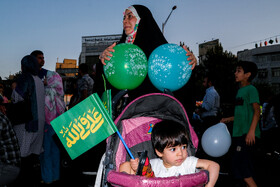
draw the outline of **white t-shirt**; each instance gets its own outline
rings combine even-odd
[[[150,161],[153,172],[154,170],[155,177],[168,177],[182,175],[191,174],[196,172],[196,167],[198,158],[191,156],[190,156],[186,158],[186,160],[179,166],[173,166],[169,168],[166,168],[163,164],[163,163],[162,159],[158,158],[152,159]]]

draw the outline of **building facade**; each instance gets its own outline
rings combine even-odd
[[[56,65],[55,71],[61,75],[62,76],[71,77],[75,77],[77,75],[78,71],[77,60],[73,59],[65,59],[64,58],[63,63],[61,63],[57,62]]]
[[[119,41],[121,37],[121,34],[117,34],[113,35],[109,35],[89,36],[83,36],[82,39],[82,50],[79,59],[79,64],[84,63],[88,64],[89,67],[93,67],[93,65],[99,62],[99,57],[100,53],[104,51],[106,48],[114,43]],[[92,71],[92,68],[90,68],[90,71]]]
[[[273,45],[255,48],[254,49],[239,51],[237,53],[238,60],[249,61],[255,62],[257,64],[258,68],[258,74],[254,81],[262,83],[267,83],[272,86],[274,90],[276,93],[280,93],[280,44],[276,44],[278,45]]]
[[[203,64],[203,61],[207,60],[206,59],[206,55],[209,50],[213,49],[217,46],[219,45],[219,39],[215,39],[215,40],[210,41],[199,44],[199,57],[198,55],[199,60],[199,64]]]

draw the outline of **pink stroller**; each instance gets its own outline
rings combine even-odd
[[[119,131],[131,152],[134,157],[137,157],[139,151],[147,150],[149,159],[156,158],[151,141],[151,135],[152,125],[153,125],[163,120],[172,120],[182,124],[187,128],[190,141],[187,150],[189,155],[195,155],[198,145],[198,138],[189,122],[186,112],[182,104],[175,98],[169,95],[161,93],[157,93],[153,94],[148,94],[140,97],[129,103],[115,121],[115,123]],[[101,186],[159,186],[163,187],[167,186],[169,187],[182,186],[186,187],[193,186],[202,186],[208,182],[208,172],[204,170],[199,170],[193,174],[174,177],[162,178],[146,178],[145,176],[131,175],[118,172],[120,164],[130,159],[130,157],[118,136],[115,134],[107,139],[107,146],[105,156],[103,156],[103,160],[100,164],[99,171],[102,166],[102,173]]]

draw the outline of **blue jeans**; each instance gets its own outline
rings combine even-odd
[[[42,180],[46,183],[50,183],[54,181],[59,180],[60,176],[60,152],[58,147],[52,137],[55,133],[53,129],[50,124],[45,124],[44,142],[43,143],[44,152],[40,155],[41,170]]]

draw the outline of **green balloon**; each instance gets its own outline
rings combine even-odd
[[[109,61],[105,60],[106,65],[104,65],[104,72],[106,77],[110,84],[116,88],[121,90],[125,89],[132,90],[138,87],[144,80],[147,74],[148,66],[147,59],[144,52],[137,46],[133,44],[122,43],[115,46],[114,48],[115,52],[112,53],[113,55]]]

